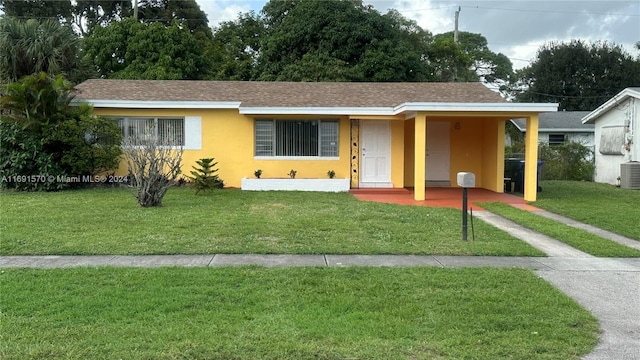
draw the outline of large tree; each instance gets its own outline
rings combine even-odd
[[[42,20],[46,19],[57,20],[64,24],[70,25],[74,25],[73,29],[79,34],[86,36],[98,25],[105,25],[112,21],[118,20],[130,16],[132,7],[130,0],[77,0],[72,2],[71,0],[0,0],[0,9],[4,11],[7,16],[15,17],[21,19],[37,19]]]
[[[62,25],[56,20],[47,19],[40,21],[34,19],[24,20],[12,17],[0,17],[0,75],[0,79],[4,85],[16,81],[24,76],[42,72],[46,72],[52,75],[63,74],[72,82],[80,82],[90,75],[90,68],[81,59],[80,41],[69,26]]]
[[[255,67],[260,49],[260,43],[266,34],[266,29],[264,20],[253,12],[240,14],[236,20],[232,21],[224,22],[215,30],[212,43],[213,47],[212,56],[214,62],[212,78],[226,80],[251,80],[255,75]]]
[[[624,88],[640,84],[640,58],[635,59],[619,45],[603,42],[598,42],[589,44],[579,40],[574,40],[568,43],[551,42],[543,46],[538,50],[537,57],[531,65],[517,72],[517,81],[511,89],[516,101],[527,102],[558,102],[561,110],[576,111],[589,111],[593,110]]]
[[[160,22],[169,27],[174,21],[178,21],[178,23],[187,27],[192,34],[199,33],[209,39],[211,38],[212,34],[211,30],[208,25],[208,21],[207,16],[195,0],[140,0],[139,5],[139,18],[147,23]]]
[[[487,39],[480,34],[465,32],[458,32],[458,43],[454,43],[454,36],[453,31],[441,34],[435,35],[433,43],[429,46],[429,60],[434,66],[437,81],[476,81],[481,80],[488,83],[504,83],[510,80],[513,73],[512,65],[509,59],[502,53],[495,53],[489,49]]]
[[[185,28],[176,23],[166,27],[160,23],[145,24],[130,18],[122,21],[114,22],[107,26],[96,28],[93,34],[84,39],[84,45],[87,58],[94,66],[100,76],[106,78],[149,79],[172,79],[176,80],[185,79],[206,79],[211,66],[210,59],[205,56],[203,48],[199,45],[195,37]]]
[[[73,15],[73,6],[70,0],[58,0],[54,1],[40,0],[0,0],[0,9],[4,12],[6,16],[15,17],[22,19],[48,19],[57,20],[63,22],[71,22]]]
[[[266,30],[257,59],[257,80],[322,81],[422,81],[428,78],[429,71],[424,60],[426,53],[426,43],[430,37],[429,33],[423,30],[414,23],[405,19],[396,12],[382,15],[370,6],[363,5],[360,0],[345,0],[323,1],[297,0],[279,1],[274,0],[266,4],[262,12],[265,23]]]
[[[114,21],[118,21],[132,15],[132,6],[130,0],[76,0],[73,11],[74,22],[79,32],[84,36],[88,35],[98,26],[105,26]]]

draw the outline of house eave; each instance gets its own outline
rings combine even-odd
[[[335,115],[344,116],[348,115],[355,116],[361,115],[394,116],[394,109],[389,107],[244,107],[240,106],[239,113],[245,115]]]
[[[591,124],[596,122],[594,121],[612,108],[625,100],[630,97],[640,98],[640,92],[634,89],[630,88],[626,88],[619,93],[615,95],[610,99],[589,114],[582,118],[582,124]]]
[[[118,108],[141,109],[179,108],[182,109],[238,109],[241,103],[238,101],[222,101],[218,102],[202,101],[154,101],[132,100],[110,100],[88,99],[84,99],[79,101],[75,100],[71,104],[87,103],[98,108]]]
[[[558,108],[558,103],[468,103],[450,102],[430,103],[419,102],[417,103],[405,103],[395,108],[397,113],[424,111],[440,111],[489,112],[506,112],[524,113],[529,112],[533,113],[548,112],[556,112]]]
[[[240,107],[240,114],[249,115],[347,115],[356,116],[360,115],[389,116],[396,116],[402,114],[409,116],[414,115],[418,112],[471,112],[526,113],[556,112],[559,104],[532,103],[435,103],[405,103],[393,108],[389,107],[244,107]]]
[[[595,132],[595,128],[582,129],[570,128],[539,128],[539,133],[561,133],[559,132],[566,133],[593,133]]]
[[[272,107],[264,106],[242,106],[241,101],[158,101],[82,99],[72,101],[73,104],[88,103],[95,107],[100,108],[156,109],[167,108],[192,109],[238,109],[240,114],[247,115],[340,115],[363,116],[367,115],[380,116],[393,116],[414,114],[418,112],[476,112],[509,113],[530,113],[553,112],[557,111],[558,104],[534,103],[464,103],[454,102],[450,103],[442,102],[414,103],[410,102],[394,107],[296,107],[276,106]]]

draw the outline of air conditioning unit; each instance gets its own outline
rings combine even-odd
[[[621,166],[620,187],[627,189],[640,189],[640,162],[627,162],[620,165]]]

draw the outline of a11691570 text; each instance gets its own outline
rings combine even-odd
[[[0,177],[0,182],[7,183],[112,183],[110,184],[118,183],[125,184],[129,182],[129,178],[127,176],[107,175],[79,175],[75,176],[59,175],[56,176],[52,175],[18,175],[4,176]]]

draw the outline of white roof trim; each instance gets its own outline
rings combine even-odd
[[[592,128],[539,128],[538,131],[540,133],[593,133],[595,132],[595,128],[591,127]],[[522,131],[526,131],[526,129]]]
[[[391,116],[396,115],[393,108],[389,107],[240,107],[239,114],[252,115],[356,115],[372,115]]]
[[[395,107],[258,107],[243,107],[239,101],[154,101],[132,100],[110,100],[89,99],[78,101],[74,100],[73,103],[86,102],[96,107],[103,108],[145,108],[156,109],[160,108],[205,109],[239,109],[240,114],[251,115],[350,115],[354,116],[367,115],[394,116],[405,113],[414,113],[418,111],[456,111],[471,112],[475,111],[482,112],[553,112],[557,111],[558,104],[537,103],[453,103],[431,102],[405,103]]]
[[[558,103],[463,103],[421,102],[416,103],[405,103],[395,108],[396,114],[408,111],[472,111],[495,112],[556,112],[558,107]]]
[[[131,100],[102,100],[88,99],[90,100],[74,101],[71,103],[87,102],[95,107],[104,108],[151,108],[155,109],[159,108],[206,109],[236,109],[240,107],[241,102],[237,101],[218,102],[204,101],[153,101]]]
[[[636,88],[626,88],[593,111],[581,119],[583,124],[590,123],[594,123],[594,121],[619,103],[625,100],[630,97],[640,98],[640,91],[636,90]]]
[[[399,106],[393,108],[389,107],[244,107],[240,106],[240,114],[255,115],[350,115],[354,116],[361,115],[370,115],[395,116],[404,113],[414,113],[420,111],[462,111],[471,112],[475,111],[482,112],[556,112],[559,104],[535,103],[443,103],[405,103]]]
[[[555,133],[553,132],[562,133],[595,133],[595,127],[585,126],[586,127],[574,128],[555,128],[539,127],[538,132],[541,133]],[[519,126],[519,124],[511,119],[511,123],[521,132],[526,132],[526,126],[524,127]]]

